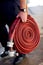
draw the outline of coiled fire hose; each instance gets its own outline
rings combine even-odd
[[[15,48],[17,52],[24,54],[26,54],[32,51],[38,44],[40,40],[40,34],[38,26],[34,19],[29,15],[28,14],[27,21],[28,22],[22,22],[20,18],[18,18],[15,20],[10,28],[10,31],[9,36],[10,40],[14,41],[14,48]]]

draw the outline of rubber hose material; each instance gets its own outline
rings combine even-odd
[[[10,37],[9,35],[10,39],[14,40],[14,46],[15,48],[19,53],[26,54],[32,51],[38,44],[40,40],[40,34],[38,26],[34,19],[29,15],[28,14],[27,21],[28,22],[23,23],[25,22],[22,22],[20,18],[17,18],[12,25],[10,29],[10,35],[9,33]]]

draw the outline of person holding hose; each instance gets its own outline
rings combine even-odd
[[[2,45],[5,49],[4,53],[0,56],[3,57],[4,57],[8,55],[8,54],[5,53],[8,51],[7,43],[8,39],[9,41],[8,34],[7,30],[5,26],[7,23],[8,27],[10,27],[14,20],[19,17],[21,18],[22,22],[26,22],[27,18],[27,5],[26,0],[1,0],[0,3],[0,41]],[[18,62],[20,57],[24,57],[24,55],[22,54],[18,54],[20,55],[16,57],[14,61],[14,63]]]

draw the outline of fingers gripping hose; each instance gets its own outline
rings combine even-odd
[[[16,50],[20,53],[26,54],[30,52],[36,47],[39,42],[40,38],[40,35],[38,27],[36,23],[33,18],[29,15],[28,14],[27,21],[28,22],[23,23],[25,22],[21,22],[20,18],[16,19],[12,25],[10,29],[10,33],[8,34],[11,36],[9,36],[11,40],[14,40],[14,45],[16,46],[14,46]]]

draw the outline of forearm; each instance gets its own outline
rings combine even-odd
[[[26,0],[20,0],[20,11],[17,17],[20,17],[22,21],[22,22],[26,22],[27,20],[27,16],[28,12],[27,7]]]
[[[27,7],[26,2],[26,0],[20,0],[20,8],[23,9]]]

